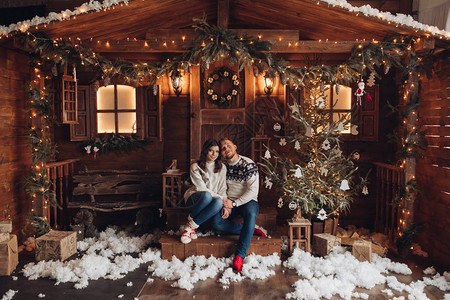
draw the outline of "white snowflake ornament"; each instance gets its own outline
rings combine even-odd
[[[265,177],[265,182],[264,180],[265,186],[265,188],[271,189],[273,184],[270,179],[271,178]]]
[[[345,178],[341,183],[340,188],[341,190],[346,191],[350,189],[349,186],[349,184],[347,180]]]
[[[339,122],[337,129],[337,130],[341,132],[345,130],[343,122]]]
[[[367,185],[366,187],[365,185],[362,190],[362,194],[367,195],[369,194],[368,189]]]
[[[287,143],[285,138],[281,138],[279,142],[280,146],[285,146]]]
[[[280,209],[283,205],[283,199],[280,197],[278,200],[278,206]]]
[[[318,219],[323,220],[327,219],[327,215],[326,211],[323,208],[318,212],[317,217]]]
[[[330,143],[328,139],[326,139],[323,143],[321,148],[324,150],[329,150],[331,148]]]
[[[266,150],[265,153],[264,158],[269,159],[271,158],[271,155],[269,150]]]
[[[308,168],[312,169],[315,168],[315,164],[316,165],[314,161],[309,161],[307,165],[308,167]]]
[[[296,150],[300,150],[301,146],[300,148],[300,144],[299,141],[295,141],[294,148]]]
[[[273,126],[274,131],[278,132],[279,131],[281,130],[281,125],[279,123],[275,123]]]
[[[299,178],[303,177],[302,171],[301,170],[299,166],[295,171],[294,176],[294,177]]]

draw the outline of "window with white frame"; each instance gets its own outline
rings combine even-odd
[[[325,109],[330,111],[334,123],[343,117],[346,120],[351,119],[352,99],[352,89],[353,88],[341,85],[340,84],[339,93],[336,92],[336,85],[331,86],[326,84],[324,94],[326,100],[326,105]],[[351,131],[351,123],[349,122],[344,126],[344,130],[340,132],[344,134],[349,134]]]
[[[133,87],[125,85],[120,85],[116,84],[114,85],[109,85],[105,87],[100,87],[97,92],[96,110],[97,128],[97,133],[111,133],[130,134],[136,132],[136,89]]]

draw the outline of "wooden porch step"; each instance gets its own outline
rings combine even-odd
[[[165,208],[164,211],[167,217],[167,228],[169,229],[178,230],[180,226],[185,224],[189,213],[186,208]],[[256,224],[270,231],[274,230],[276,228],[277,210],[275,207],[260,207],[259,213],[257,217]],[[242,223],[242,219],[237,217],[236,221]],[[207,228],[210,224],[206,224],[201,226],[203,227],[206,226]]]
[[[187,257],[194,255],[204,255],[208,258],[211,254],[216,257],[229,257],[234,254],[239,236],[237,235],[227,235],[203,237],[193,240],[188,244],[181,243],[179,235],[170,235],[166,233],[160,238],[162,258],[165,259],[171,260],[174,254],[179,259],[184,259]],[[274,234],[270,238],[253,236],[251,242],[248,252],[248,254],[254,253],[260,255],[270,255],[277,252],[280,256],[282,242],[280,234]]]

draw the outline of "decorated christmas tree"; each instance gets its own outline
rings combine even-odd
[[[265,188],[275,188],[279,195],[278,204],[280,208],[287,203],[290,209],[297,209],[297,213],[294,217],[301,217],[301,212],[308,217],[316,216],[322,220],[343,212],[348,212],[351,203],[358,192],[368,193],[366,178],[356,178],[356,172],[358,168],[355,163],[359,158],[359,153],[355,151],[348,156],[343,155],[340,145],[343,131],[347,126],[352,126],[349,115],[343,114],[334,120],[330,111],[326,104],[328,100],[325,95],[326,89],[323,84],[317,83],[306,88],[305,98],[300,105],[296,99],[285,116],[274,117],[278,122],[274,127],[276,131],[281,126],[284,130],[284,136],[277,136],[280,146],[291,148],[278,151],[267,149],[261,165],[265,176]]]

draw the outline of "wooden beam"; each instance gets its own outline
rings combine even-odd
[[[433,38],[420,38],[417,43],[415,47],[415,50],[418,52],[425,52],[431,50],[433,50],[435,47],[435,39]]]
[[[217,25],[220,27],[224,28],[228,28],[229,20],[229,13],[230,9],[229,0],[217,0]]]
[[[124,41],[83,41],[82,44],[92,49],[96,52],[103,53],[156,53],[160,52],[175,53],[180,53],[186,51],[186,46],[190,45],[190,42],[175,40],[160,42],[153,42],[142,40]],[[350,53],[352,48],[356,42],[352,41],[321,42],[317,41],[294,41],[290,42],[284,41],[279,42],[274,42],[271,49],[271,52],[278,53]]]

